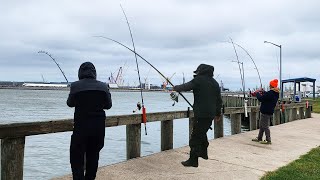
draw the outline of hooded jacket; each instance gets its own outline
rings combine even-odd
[[[69,96],[66,104],[70,107],[75,107],[74,118],[74,128],[73,132],[77,134],[91,135],[102,134],[104,135],[105,129],[105,120],[106,116],[104,110],[105,109],[110,109],[112,106],[111,94],[109,92],[107,84],[96,80],[96,70],[94,66],[91,62],[84,62],[80,67],[78,73],[79,81],[74,82],[71,84]]]
[[[279,96],[279,89],[277,88],[273,88],[266,92],[261,93],[263,94],[257,93],[256,94],[257,99],[261,102],[260,111],[261,113],[271,115],[274,113],[274,109],[277,103]]]
[[[193,110],[194,110],[195,117],[202,118],[213,118],[220,115],[221,113],[222,102],[220,89],[219,85],[213,76],[214,67],[209,65],[204,64],[200,64],[195,72],[196,74],[192,80],[184,84],[175,86],[174,90],[179,92],[184,91],[188,91],[193,90],[194,98]]]

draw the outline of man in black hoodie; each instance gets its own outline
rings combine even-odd
[[[95,179],[98,166],[99,154],[104,145],[105,127],[105,121],[106,117],[104,109],[110,109],[112,105],[111,95],[108,89],[107,84],[96,80],[96,70],[94,66],[91,62],[86,62],[80,65],[78,73],[79,80],[71,84],[69,97],[66,104],[70,107],[75,107],[74,118],[74,124],[73,133],[71,137],[70,154],[70,161],[73,175],[73,179],[81,180],[84,179],[88,180]],[[84,156],[86,156],[86,172],[84,177]]]
[[[220,89],[219,85],[213,77],[214,67],[210,65],[200,64],[195,72],[194,78],[191,81],[181,85],[175,86],[174,89],[176,92],[187,91],[193,90],[194,97],[194,101],[193,108],[195,118],[195,122],[193,125],[193,129],[189,143],[190,149],[190,157],[187,161],[181,162],[185,166],[189,166],[198,167],[198,157],[202,157],[204,159],[208,159],[207,148],[209,144],[207,137],[207,132],[212,124],[212,120],[215,119],[216,121],[220,120],[221,113],[222,101]]]

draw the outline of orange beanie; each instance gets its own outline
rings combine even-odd
[[[276,79],[274,79],[270,81],[270,86],[275,88],[276,87],[278,86],[278,80]]]

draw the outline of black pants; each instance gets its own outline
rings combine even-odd
[[[212,124],[212,118],[196,118],[194,123],[193,125],[193,129],[189,143],[190,149],[191,149],[190,153],[190,157],[199,157],[202,153],[206,153],[207,152],[207,148],[209,145],[208,139],[207,136],[207,132]]]
[[[92,136],[88,136],[76,134],[71,135],[70,156],[70,160],[73,177],[74,180],[93,180],[95,179],[98,166],[99,154],[100,150],[103,148],[104,144],[104,134],[100,135]],[[86,155],[86,172],[84,177],[84,158]]]

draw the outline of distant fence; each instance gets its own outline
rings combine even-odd
[[[1,153],[1,180],[23,180],[23,165],[24,159],[25,137],[33,135],[46,134],[61,132],[72,131],[73,125],[73,119],[65,119],[63,120],[58,120],[41,122],[19,123],[8,124],[0,125]],[[106,127],[120,126],[125,125],[126,127],[126,149],[127,159],[140,157],[141,153],[141,115],[136,114],[132,115],[107,116],[105,123]],[[167,150],[173,148],[173,119],[189,118],[189,137],[191,134],[194,121],[195,121],[193,111],[173,111],[171,112],[165,112],[151,113],[147,114],[148,122],[161,122],[161,151]],[[273,124],[277,125],[281,123],[293,121],[297,119],[302,119],[311,117],[311,104],[307,109],[305,103],[296,103],[284,105],[284,111],[280,113],[280,107],[276,108],[273,118]],[[244,111],[244,107],[228,107],[224,109],[224,115],[230,116],[231,122],[231,134],[236,134],[241,133],[241,118]],[[248,109],[250,125],[250,130],[254,130],[257,129],[259,114],[259,106],[249,106]],[[223,116],[221,116],[221,120],[217,122],[214,122],[214,138],[219,138],[224,136],[223,131]],[[284,121],[281,121],[281,116]]]
[[[225,106],[226,107],[243,107],[245,99],[247,100],[247,106],[258,106],[259,104],[259,102],[257,98],[255,97],[248,97],[244,98],[243,95],[237,94],[222,94],[222,97],[223,103]]]

